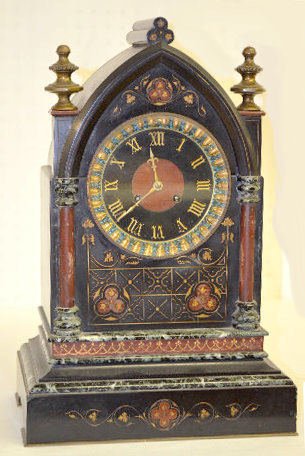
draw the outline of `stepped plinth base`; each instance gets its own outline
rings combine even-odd
[[[22,346],[18,356],[18,381],[17,404],[23,408],[24,423],[23,434],[25,444],[77,441],[101,441],[121,439],[137,439],[240,435],[247,434],[292,433],[296,432],[296,389],[292,381],[267,360],[260,359],[196,361],[128,364],[63,364],[51,359],[43,336],[38,336]]]

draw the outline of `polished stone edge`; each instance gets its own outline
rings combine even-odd
[[[228,388],[282,386],[290,386],[294,384],[290,379],[282,375],[274,374],[276,375],[247,375],[203,377],[190,377],[146,379],[141,379],[131,380],[127,379],[121,380],[104,380],[85,382],[57,382],[39,383],[30,390],[31,394],[81,393],[88,392],[100,393],[101,392],[112,392],[116,391],[121,392],[143,390],[168,390],[199,389]]]
[[[111,332],[98,334],[94,333],[81,333],[76,337],[59,337],[53,334],[48,335],[51,342],[73,342],[77,341],[86,342],[97,342],[139,340],[169,340],[174,338],[185,339],[195,338],[202,339],[222,339],[230,337],[240,338],[255,337],[263,337],[269,334],[262,328],[260,328],[256,331],[242,331],[231,328],[209,329],[211,328],[193,329],[188,329],[170,330],[166,329],[162,330],[133,331]]]
[[[240,337],[260,337],[267,336],[268,332],[260,326],[257,330],[240,330],[232,327],[214,328],[187,328],[154,330],[130,331],[113,331],[105,333],[82,332],[76,337],[60,337],[52,333],[46,316],[43,308],[39,306],[39,310],[41,317],[44,330],[49,341],[56,342],[73,342],[77,341],[86,342],[104,342],[114,340],[118,341],[137,340],[169,340],[172,338],[186,339],[191,338],[208,338],[213,339],[217,338]]]
[[[293,385],[292,381],[282,373],[234,374],[182,376],[176,377],[139,378],[133,379],[129,378],[117,379],[97,379],[64,381],[54,380],[42,381],[41,379],[49,372],[52,367],[49,356],[48,350],[44,343],[43,339],[40,335],[33,339],[23,345],[18,353],[18,357],[27,394],[33,395],[42,393],[44,394],[94,392],[96,393],[103,392],[149,390],[165,390],[200,389],[226,388],[230,387],[280,386]],[[35,346],[38,342],[42,353],[35,352]]]
[[[181,332],[169,330],[160,331],[131,331],[123,334],[117,332],[109,334],[102,334],[82,333],[76,338],[64,338],[55,336],[50,333],[50,326],[43,308],[39,306],[39,310],[42,321],[42,327],[40,327],[40,335],[44,340],[44,345],[48,347],[49,357],[49,361],[53,364],[87,364],[91,362],[95,364],[104,364],[138,362],[148,363],[153,362],[177,361],[226,360],[262,359],[269,355],[263,350],[263,346],[257,350],[239,350],[224,352],[212,352],[192,354],[188,353],[170,354],[166,353],[158,354],[128,354],[102,357],[92,356],[88,353],[82,356],[70,356],[66,354],[60,357],[52,355],[52,345],[56,344],[85,343],[109,342],[114,341],[120,342],[127,341],[139,341],[143,340],[152,341],[190,340],[198,339],[198,341],[212,338],[222,340],[229,337],[256,338],[261,338],[269,333],[262,328],[257,331],[240,331],[231,327],[214,330],[210,330],[206,328],[200,330],[196,329],[186,330],[181,328]]]
[[[66,356],[61,359],[60,358],[56,359],[52,354],[52,345],[54,342],[49,338],[48,323],[42,308],[39,308],[42,318],[42,326],[39,327],[39,333],[46,356],[49,364],[68,365],[87,365],[91,363],[97,365],[117,364],[140,363],[154,363],[172,361],[185,361],[224,360],[262,359],[267,357],[269,355],[264,351],[247,351],[239,352],[239,351],[223,353],[215,352],[216,353],[193,354],[166,355],[165,353],[161,355],[154,355],[150,356],[146,355],[133,355],[98,357],[92,357],[88,356],[84,357],[72,357]]]
[[[101,365],[102,364],[106,364],[138,363],[156,363],[160,362],[183,361],[229,360],[263,359],[269,355],[264,351],[258,351],[256,352],[240,352],[218,353],[209,353],[197,355],[193,355],[189,354],[169,355],[164,354],[163,356],[157,355],[153,355],[149,356],[145,355],[141,355],[133,356],[129,355],[99,358],[97,357],[82,357],[84,358],[69,357],[54,359],[54,363],[61,364],[85,364],[92,363]]]
[[[187,368],[191,365],[183,363],[183,370],[175,371],[169,364],[166,370],[158,373],[157,367],[146,368],[141,362],[142,368],[126,377],[129,367],[118,373],[115,364],[109,367],[103,366],[65,366],[51,365],[48,356],[48,346],[43,335],[39,335],[23,345],[18,353],[17,405],[22,406],[25,444],[54,442],[143,438],[165,437],[164,429],[158,434],[155,422],[149,429],[141,418],[151,417],[150,411],[167,402],[171,409],[179,409],[183,417],[194,417],[194,422],[188,421],[187,427],[180,427],[166,435],[179,437],[183,436],[224,435],[273,432],[277,433],[295,431],[296,401],[296,390],[292,381],[268,361],[233,362],[227,363],[207,363],[207,371],[203,367],[205,363],[198,363],[193,371]],[[225,420],[219,428],[217,421],[207,428],[197,428],[198,418],[202,418],[206,422],[211,422],[206,418],[220,416]],[[243,417],[244,411],[252,412],[259,409],[259,413],[250,420],[248,415],[236,424],[237,417]],[[105,422],[114,426],[92,430]],[[217,411],[208,415],[209,409]],[[109,419],[103,419],[106,411]],[[219,373],[219,367],[226,370]],[[129,429],[129,423],[136,425]],[[185,423],[181,420],[174,423]]]

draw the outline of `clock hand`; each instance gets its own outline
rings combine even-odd
[[[117,221],[119,221],[124,217],[131,212],[137,207],[141,204],[140,203],[152,193],[156,191],[161,191],[163,188],[163,184],[159,179],[157,174],[157,170],[156,163],[158,162],[158,158],[155,157],[153,153],[151,147],[150,150],[150,158],[147,162],[151,165],[154,173],[154,179],[153,187],[132,206],[121,214],[117,219]]]
[[[158,191],[158,189],[156,187],[155,182],[153,186],[153,187],[132,206],[121,214],[117,219],[118,222],[124,217],[131,212],[146,198],[151,194],[156,191]]]
[[[147,161],[152,168],[154,173],[155,184],[156,184],[160,187],[160,191],[163,187],[163,185],[162,183],[159,179],[157,173],[157,167],[156,165],[158,161],[158,158],[155,157],[153,153],[151,146],[150,149],[150,159]]]

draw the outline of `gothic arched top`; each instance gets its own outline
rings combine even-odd
[[[162,43],[154,46],[147,47],[122,63],[95,89],[74,121],[63,149],[59,169],[59,177],[78,177],[81,162],[88,139],[102,113],[117,95],[127,87],[135,78],[154,67],[157,63],[162,63],[175,70],[183,77],[192,83],[199,93],[202,93],[217,112],[228,133],[234,153],[236,165],[235,174],[246,175],[255,175],[258,171],[256,158],[249,134],[238,112],[229,97],[218,83],[204,69],[182,52],[168,45]]]

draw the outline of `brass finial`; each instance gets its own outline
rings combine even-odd
[[[256,76],[262,69],[261,67],[255,64],[254,59],[256,52],[255,48],[248,46],[243,51],[243,55],[245,59],[244,63],[237,67],[236,71],[242,75],[242,81],[238,84],[234,85],[230,90],[243,96],[243,102],[236,108],[240,111],[261,111],[261,108],[255,104],[254,100],[254,96],[261,93],[265,91],[265,90],[260,84],[256,82]]]
[[[46,90],[53,93],[58,94],[58,101],[52,108],[52,113],[59,111],[77,111],[77,107],[70,101],[70,97],[72,94],[83,90],[83,87],[75,83],[71,79],[71,74],[79,68],[70,62],[68,58],[70,52],[70,48],[65,45],[59,45],[56,51],[59,57],[57,62],[49,67],[49,69],[55,72],[57,76],[57,80],[53,83],[44,88]]]

